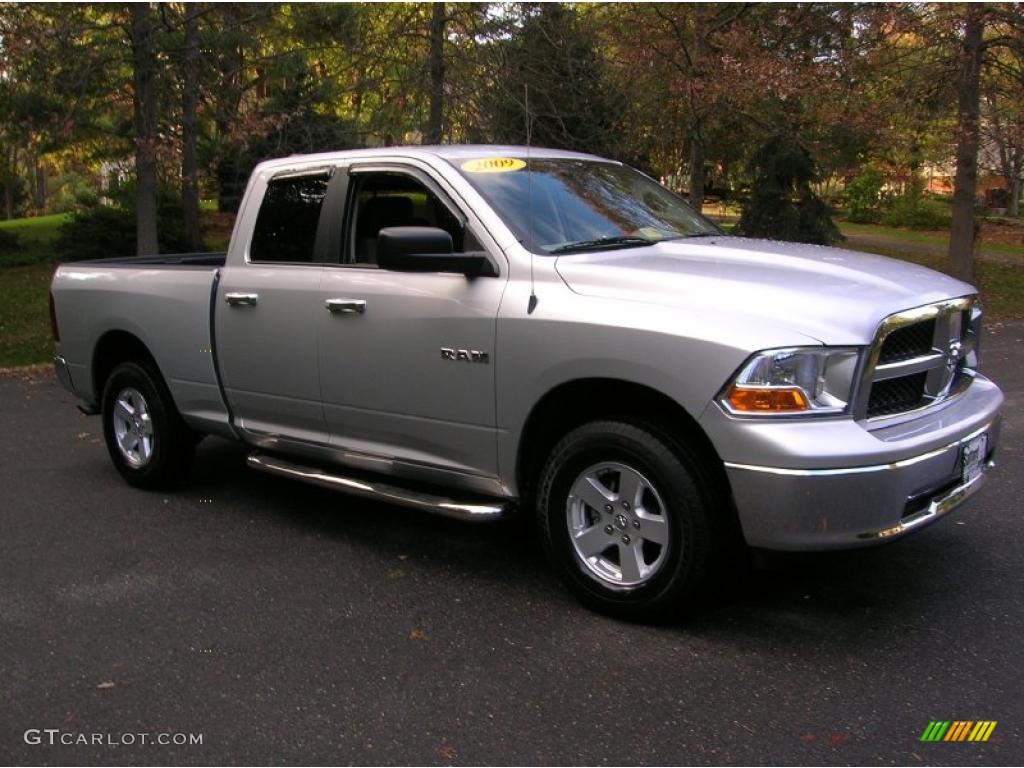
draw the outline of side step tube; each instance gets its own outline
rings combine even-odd
[[[248,467],[271,474],[294,479],[354,495],[409,507],[461,520],[474,521],[494,520],[507,516],[511,509],[509,501],[489,500],[477,502],[466,502],[378,482],[351,478],[254,452],[247,457]]]

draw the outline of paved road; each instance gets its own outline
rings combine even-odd
[[[204,442],[189,487],[164,496],[125,487],[108,463],[95,420],[79,415],[49,379],[0,378],[0,763],[117,764],[177,763],[676,764],[1020,764],[1024,762],[1023,563],[1024,324],[997,327],[985,340],[985,367],[1009,392],[1000,466],[985,492],[953,517],[910,539],[871,551],[785,558],[754,574],[722,606],[678,626],[654,628],[617,623],[578,608],[550,575],[527,528],[511,524],[476,527],[360,501],[248,472],[235,445]],[[202,746],[25,744],[26,729],[56,729],[76,740],[83,734],[202,734]],[[918,737],[932,719],[998,720],[988,744],[921,744]]]

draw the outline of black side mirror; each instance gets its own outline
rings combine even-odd
[[[453,254],[453,242],[450,234],[439,228],[415,226],[382,228],[377,235],[377,262],[380,267],[388,270],[414,272],[456,272],[470,277],[495,275],[493,266],[486,255],[477,253]]]

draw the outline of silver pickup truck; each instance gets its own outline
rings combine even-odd
[[[111,460],[129,484],[161,487],[184,477],[200,436],[215,435],[243,442],[252,469],[469,520],[496,520],[518,509],[534,512],[550,560],[572,590],[592,607],[625,617],[664,617],[705,595],[733,542],[781,551],[844,548],[891,540],[939,518],[978,490],[998,442],[1001,390],[977,372],[981,310],[973,287],[920,266],[840,249],[728,237],[654,180],[620,163],[582,154],[515,147],[454,146],[377,149],[293,157],[261,163],[251,176],[227,253],[127,258],[61,265],[54,276],[51,298],[58,379],[102,419]]]

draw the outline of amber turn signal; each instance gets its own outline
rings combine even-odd
[[[809,405],[806,397],[800,388],[746,387],[734,385],[728,392],[726,398],[732,409],[737,412],[797,412],[807,410]]]

